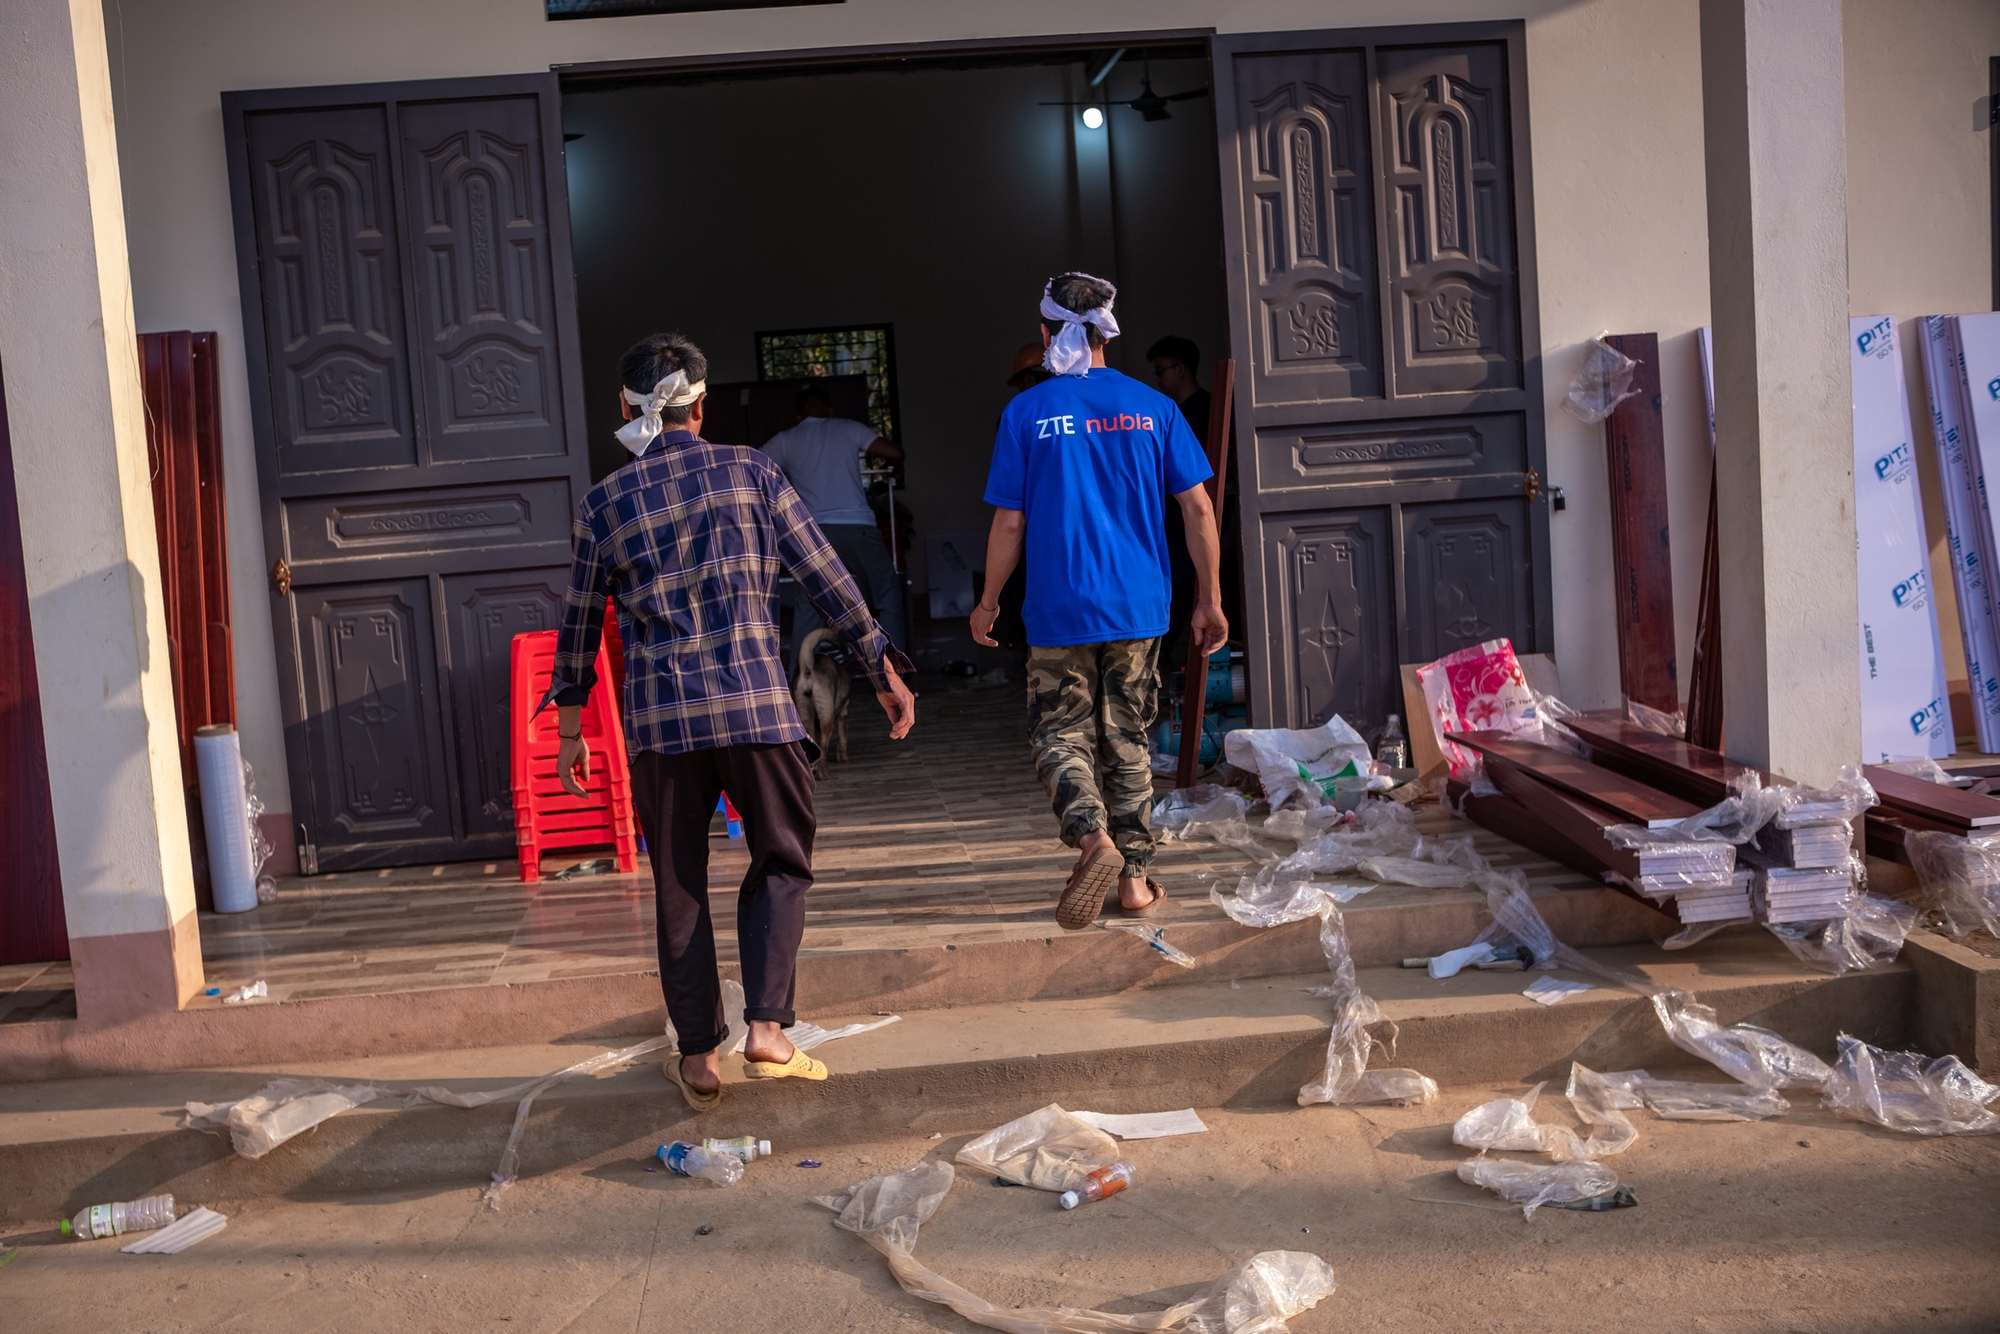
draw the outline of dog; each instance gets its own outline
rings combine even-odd
[[[795,703],[806,730],[822,752],[814,767],[816,777],[825,778],[828,760],[845,764],[848,758],[848,712],[852,686],[841,659],[833,631],[820,627],[807,635],[800,646],[793,692]]]

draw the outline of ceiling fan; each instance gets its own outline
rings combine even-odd
[[[1155,92],[1150,83],[1150,62],[1148,57],[1144,62],[1140,95],[1131,99],[1105,100],[1101,102],[1077,102],[1073,101],[1045,102],[1041,105],[1072,106],[1097,106],[1122,105],[1140,112],[1143,120],[1151,122],[1171,119],[1169,104],[1207,95],[1211,89],[1204,87],[1163,95]],[[1092,87],[1100,84],[1123,54],[1122,50],[1113,55],[1091,80]]]

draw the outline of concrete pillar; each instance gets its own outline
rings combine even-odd
[[[7,0],[0,23],[0,342],[61,872],[82,1021],[108,1024],[181,1005],[203,986],[161,589],[105,36],[100,0]]]
[[[1732,756],[1805,781],[1828,780],[1860,754],[1858,617],[1849,363],[1841,0],[1701,0],[1701,36],[1716,407],[1725,747]]]

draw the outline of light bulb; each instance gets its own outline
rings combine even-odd
[[[1081,117],[1083,125],[1088,129],[1093,130],[1101,129],[1104,124],[1104,114],[1102,110],[1094,105],[1084,109]]]

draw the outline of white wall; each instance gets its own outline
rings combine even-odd
[[[1855,2],[1844,6],[1850,314],[1897,315],[1911,404],[1943,643],[1954,695],[1963,694],[1966,671],[1953,585],[1915,324],[1919,316],[1993,309],[1990,175],[1992,128],[1987,124],[1988,60],[2000,54],[2000,5],[1987,0],[1900,0],[1892,4]]]
[[[1706,321],[1707,272],[1695,0],[1103,0],[1085,9],[1068,0],[1026,0],[1002,6],[961,0],[851,0],[847,5],[547,23],[536,0],[106,0],[139,327],[215,329],[221,336],[240,719],[247,755],[269,778],[263,787],[275,810],[288,802],[269,617],[218,93],[223,90],[535,71],[556,63],[748,50],[1195,27],[1244,32],[1526,18],[1544,365],[1549,398],[1549,482],[1566,488],[1570,508],[1553,520],[1556,649],[1569,699],[1582,707],[1616,700],[1617,682],[1602,434],[1555,411],[1585,339],[1601,330],[1662,335],[1682,668],[1689,653],[1706,492],[1705,434],[1690,331]]]

